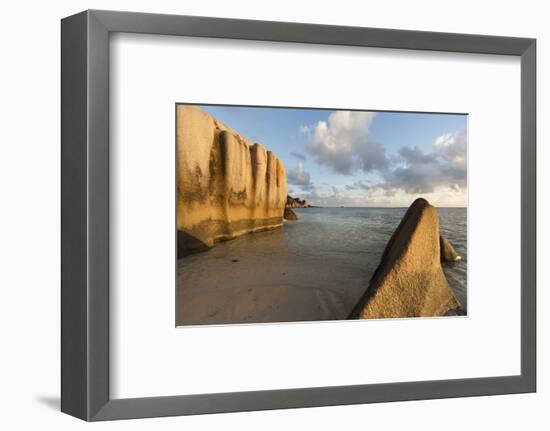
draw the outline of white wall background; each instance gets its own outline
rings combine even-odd
[[[76,429],[86,424],[59,412],[59,253],[59,218],[60,48],[59,19],[87,8],[128,10],[167,13],[425,30],[536,37],[538,41],[538,131],[539,153],[538,225],[539,392],[534,394],[307,409],[114,422],[91,425],[103,429],[259,429],[337,429],[344,426],[395,429],[459,430],[488,428],[501,430],[546,429],[550,426],[550,386],[548,333],[550,318],[542,312],[548,307],[549,295],[543,290],[548,278],[546,240],[550,240],[548,228],[541,221],[549,216],[549,197],[543,195],[550,176],[542,167],[550,163],[549,152],[542,144],[549,139],[550,127],[543,121],[550,116],[549,86],[544,77],[550,70],[550,30],[545,2],[528,0],[509,2],[464,0],[451,2],[391,0],[383,2],[362,2],[343,0],[332,2],[285,0],[266,2],[238,0],[165,1],[121,0],[64,1],[55,2],[21,1],[3,5],[1,31],[0,104],[1,113],[0,170],[0,293],[1,344],[0,365],[1,427],[7,429]],[[488,262],[488,268],[498,266],[498,262]]]

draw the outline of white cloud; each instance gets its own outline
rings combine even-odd
[[[311,181],[310,174],[306,171],[303,163],[299,162],[297,165],[287,169],[287,180],[288,184],[289,184],[301,187],[304,190],[311,190],[315,187]]]
[[[375,170],[382,171],[386,169],[389,163],[386,154],[385,149],[382,145],[372,142],[369,135],[369,128],[376,114],[372,112],[346,111],[336,111],[331,113],[327,121],[319,121],[314,125],[308,126],[312,136],[306,144],[307,151],[312,154],[317,162],[328,166],[338,173],[345,174],[350,174],[357,169],[361,169],[366,172]]]
[[[402,147],[398,153],[398,166],[390,171],[385,177],[387,187],[401,188],[409,194],[430,193],[440,186],[456,191],[465,190],[467,183],[467,146],[465,129],[452,134],[448,133],[437,137],[433,143],[431,152],[424,152],[416,147]]]
[[[465,129],[458,132],[453,134],[447,133],[436,138],[433,144],[434,151],[438,153],[448,162],[457,165],[466,165],[467,146]]]

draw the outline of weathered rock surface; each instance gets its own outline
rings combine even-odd
[[[371,279],[370,285],[352,312],[349,318],[383,318],[443,316],[450,310],[459,308],[460,304],[454,295],[448,284],[440,262],[440,244],[439,223],[437,210],[424,199],[417,199],[409,208],[387,245],[378,268]]]
[[[260,144],[252,142],[197,107],[184,105],[177,105],[177,184],[178,191],[177,208],[178,254],[183,255],[210,247],[217,241],[230,239],[248,233],[277,228],[282,226],[287,194],[286,174],[283,164],[272,152],[268,151]]]
[[[298,218],[296,214],[291,208],[287,207],[285,207],[284,212],[284,219],[292,221],[294,221],[298,220]]]
[[[447,239],[440,235],[440,242],[441,262],[455,262],[461,260],[461,256],[455,251],[453,247]]]

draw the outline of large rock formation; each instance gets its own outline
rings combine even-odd
[[[349,318],[390,318],[446,315],[449,311],[461,307],[449,286],[441,265],[439,223],[437,210],[424,199],[417,199],[409,208],[387,245],[380,263],[371,280],[369,287],[352,312]]]
[[[261,145],[250,141],[235,131],[218,121],[198,107],[177,105],[177,207],[178,253],[182,255],[210,247],[217,241],[229,239],[248,233],[271,229],[282,226],[287,194],[286,174],[282,163],[272,152],[268,151]]]

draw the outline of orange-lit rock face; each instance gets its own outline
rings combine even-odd
[[[375,272],[365,293],[349,317],[366,319],[374,318],[425,317],[445,315],[449,311],[461,306],[449,286],[441,265],[439,223],[437,210],[424,199],[417,199],[409,208],[390,240],[383,254],[380,265]]]
[[[281,227],[283,223],[283,216],[287,195],[286,173],[283,165],[274,154],[264,148],[261,144],[253,143],[218,121],[198,107],[177,105],[177,211],[178,249],[180,254],[185,254],[212,246],[216,241],[229,239],[248,233]]]

